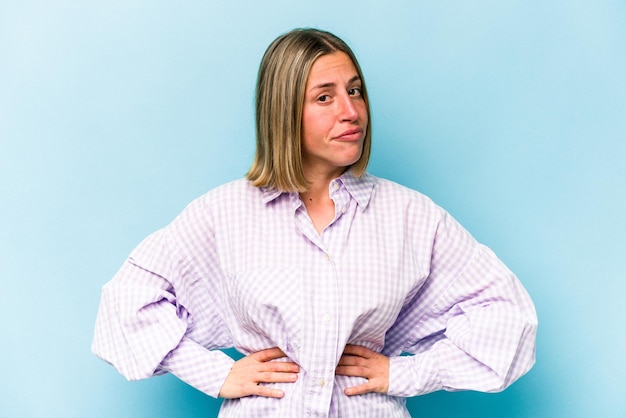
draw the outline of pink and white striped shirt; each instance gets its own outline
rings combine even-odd
[[[285,397],[278,399],[253,396],[223,402],[219,417],[409,417],[404,398],[441,390],[501,391],[527,371],[534,364],[537,320],[533,303],[518,280],[489,249],[477,242],[447,213],[422,194],[392,182],[367,175],[357,179],[348,172],[331,182],[329,193],[335,204],[335,219],[318,235],[298,194],[254,187],[244,179],[218,187],[190,204],[171,224],[150,236],[135,249],[115,277],[104,286],[92,348],[94,353],[112,364],[129,380],[170,372],[209,395],[216,397],[234,361],[218,349],[234,347],[244,355],[276,346],[301,367],[297,382],[270,384],[285,391]],[[391,357],[389,394],[344,395],[343,389],[362,383],[363,378],[335,376],[334,371],[346,344],[362,345]]]

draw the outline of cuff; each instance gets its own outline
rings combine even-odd
[[[212,397],[217,398],[220,390],[228,375],[235,361],[222,351],[218,350],[209,350],[193,341],[188,338],[183,338],[178,347],[162,362],[161,367],[165,370],[197,389]]]
[[[411,397],[425,394],[439,390],[443,388],[439,375],[439,361],[437,355],[427,351],[416,355],[400,356],[390,358],[389,385],[388,395],[400,397]]]

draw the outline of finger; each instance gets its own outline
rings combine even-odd
[[[338,363],[338,365],[343,366],[356,366],[358,365],[363,366],[367,364],[367,359],[366,359],[352,355],[342,355]]]
[[[378,378],[371,378],[366,382],[356,386],[354,386],[344,389],[344,393],[349,396],[365,394],[366,393],[388,393],[388,382]]]
[[[278,389],[274,389],[266,386],[260,385],[256,385],[250,393],[251,395],[255,395],[264,397],[275,398],[282,398],[284,395],[284,391]]]
[[[364,367],[358,366],[338,366],[335,370],[336,375],[348,376],[368,378],[372,375],[371,370]]]
[[[269,372],[264,373],[260,373],[256,379],[257,383],[291,383],[297,381],[298,377],[298,373],[287,373]]]
[[[365,358],[369,358],[378,353],[363,346],[357,345],[348,344],[344,349],[343,354],[346,355],[356,356]]]
[[[258,371],[278,372],[287,373],[299,373],[300,369],[299,365],[293,362],[264,362],[266,363],[261,363],[258,367]]]
[[[346,388],[344,389],[344,393],[348,396],[360,395],[372,392],[374,392],[374,389],[372,385],[368,382],[363,384],[351,387]]]
[[[276,359],[286,357],[285,353],[281,349],[277,347],[267,349],[263,350],[250,354],[249,358],[250,357],[262,362],[265,362]]]

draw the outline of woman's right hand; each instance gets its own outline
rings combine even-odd
[[[233,399],[253,395],[276,398],[280,398],[284,396],[284,391],[275,389],[259,384],[264,383],[294,382],[298,379],[299,366],[293,362],[275,362],[271,360],[287,357],[278,347],[274,347],[253,353],[235,362],[232,367],[220,391],[218,396],[222,398]]]

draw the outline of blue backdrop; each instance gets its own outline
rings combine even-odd
[[[415,417],[526,417],[531,418],[622,417],[626,410],[626,350],[624,296],[626,289],[626,2],[619,0],[469,1],[280,1],[180,2],[161,0],[56,1],[0,0],[0,315],[2,374],[0,381],[0,417],[214,417],[219,403],[170,376],[129,383],[89,351],[101,286],[114,274],[130,250],[146,235],[169,222],[188,202],[216,185],[245,175],[253,154],[253,91],[257,67],[266,46],[279,34],[297,26],[314,26],[331,30],[352,44],[364,70],[372,101],[374,144],[370,171],[426,193],[460,220],[478,239],[493,248],[518,275],[535,300],[540,320],[536,367],[503,394],[437,393],[409,400]]]

